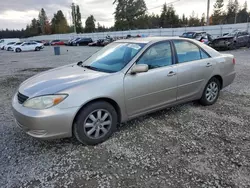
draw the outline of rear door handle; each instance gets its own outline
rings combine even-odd
[[[211,67],[213,65],[211,63],[207,63],[206,67]]]
[[[173,71],[170,71],[167,76],[170,76],[168,77],[173,76],[177,74]]]

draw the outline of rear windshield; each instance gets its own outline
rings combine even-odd
[[[194,38],[194,37],[196,33],[192,32],[186,32],[188,33],[183,33],[182,37],[189,38]]]

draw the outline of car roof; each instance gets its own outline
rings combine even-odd
[[[145,38],[143,37],[141,38],[137,38],[123,39],[115,41],[116,42],[120,42],[135,43],[145,43],[143,44],[158,42],[166,40],[180,40],[178,39],[185,40],[191,40],[189,39],[188,39],[180,37],[145,37]],[[193,41],[192,39],[191,41]]]

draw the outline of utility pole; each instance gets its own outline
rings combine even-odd
[[[210,18],[209,14],[210,10],[210,0],[208,0],[207,5],[207,27],[210,23]]]

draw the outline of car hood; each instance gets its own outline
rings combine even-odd
[[[19,88],[19,92],[30,97],[45,95],[50,94],[54,94],[69,88],[82,84],[89,81],[110,75],[109,73],[99,72],[91,70],[75,65],[70,65],[62,67],[61,67],[44,72],[34,76],[30,78],[21,84]]]

